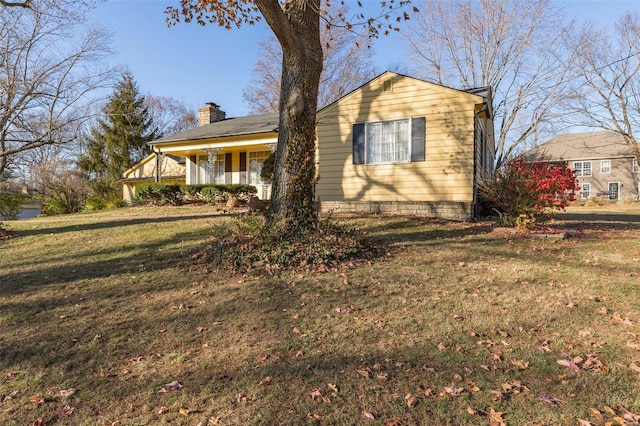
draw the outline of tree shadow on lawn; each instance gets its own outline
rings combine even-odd
[[[197,246],[201,247],[207,244],[207,238],[190,232],[183,232],[162,240],[135,244],[135,256],[130,255],[134,248],[123,251],[122,247],[114,247],[108,250],[102,250],[98,253],[86,252],[82,255],[75,255],[71,261],[66,257],[61,257],[65,264],[51,264],[40,267],[33,265],[26,271],[18,271],[0,274],[0,296],[12,296],[50,286],[63,286],[72,282],[117,276],[124,274],[137,274],[173,268],[182,264],[190,264],[190,253],[199,248],[195,246],[183,250],[177,248],[171,251],[158,251],[163,247],[183,241],[197,239],[202,241]],[[111,258],[103,260],[94,260],[97,254]]]
[[[93,222],[78,224],[73,223],[69,224],[53,226],[48,226],[52,223],[62,223],[60,222],[33,222],[35,226],[31,229],[27,229],[16,231],[19,236],[31,236],[57,234],[67,232],[71,232],[118,228],[127,226],[154,223],[167,223],[201,219],[225,217],[233,217],[238,215],[238,213],[214,213],[216,214],[193,215],[158,217],[151,217],[127,219],[97,220]]]
[[[567,227],[581,231],[603,231],[626,230],[635,230],[640,229],[640,209],[638,214],[610,214],[606,213],[602,214],[596,213],[558,213],[555,218],[554,222]]]

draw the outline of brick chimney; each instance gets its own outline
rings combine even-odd
[[[215,122],[223,120],[226,118],[226,113],[218,108],[220,106],[212,102],[207,102],[204,107],[199,108],[198,113],[198,125],[201,126]]]

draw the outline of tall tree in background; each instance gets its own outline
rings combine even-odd
[[[153,120],[154,125],[156,129],[156,137],[160,137],[174,134],[186,130],[197,127],[198,123],[198,119],[194,111],[189,109],[181,102],[173,97],[163,96],[157,96],[147,93],[144,98],[149,117]]]
[[[78,164],[87,175],[90,180],[95,199],[111,202],[121,199],[121,189],[118,182],[123,172],[141,160],[150,153],[147,143],[155,138],[157,133],[152,120],[145,105],[145,98],[139,94],[138,88],[130,73],[125,73],[117,84],[112,95],[103,109],[102,113],[96,124],[91,130],[86,142],[86,153],[79,158]]]
[[[561,12],[552,6],[549,0],[532,1],[526,0],[426,0],[420,14],[406,34],[411,47],[421,61],[423,78],[445,85],[458,88],[492,87],[494,95],[494,117],[496,125],[496,156],[498,165],[511,157],[514,152],[544,126],[550,123],[554,110],[565,97],[569,74],[572,70],[571,56],[563,47],[563,42],[570,32],[572,24],[564,21]]]
[[[272,194],[267,219],[267,228],[280,230],[284,233],[295,233],[316,228],[318,218],[314,203],[313,183],[315,178],[315,131],[319,84],[323,65],[323,54],[320,33],[321,19],[324,24],[332,20],[325,17],[329,8],[319,0],[287,0],[282,2],[275,0],[181,0],[179,8],[167,8],[169,22],[176,23],[183,19],[188,22],[194,20],[201,24],[214,23],[228,29],[246,24],[252,24],[263,17],[279,41],[282,52],[282,67],[279,103],[279,129],[275,160]],[[393,24],[383,23],[385,18],[390,20],[395,9],[410,3],[405,0],[389,0],[384,2],[385,11],[381,21],[374,19],[367,20],[361,13],[359,19],[367,25],[372,37],[394,28]],[[405,13],[397,19],[408,19],[409,15]]]
[[[617,20],[614,31],[610,32],[605,28],[599,28],[593,23],[584,26],[576,38],[568,40],[570,48],[575,51],[579,69],[582,74],[574,86],[575,94],[567,103],[571,114],[568,119],[572,124],[609,131],[622,136],[630,151],[640,164],[640,13],[630,11]]]
[[[372,78],[376,75],[376,70],[369,58],[373,55],[372,48],[363,49],[367,43],[366,36],[357,33],[338,22],[337,25],[330,24],[321,26],[320,33],[324,61],[320,81],[318,100],[319,109],[338,99]],[[251,114],[276,113],[278,109],[282,63],[282,53],[276,37],[270,37],[260,42],[260,57],[254,67],[253,73],[255,77],[251,84],[243,91],[243,96],[248,105]],[[348,8],[344,5],[333,6],[326,19],[348,15]]]
[[[6,4],[0,8],[0,175],[4,172],[8,165],[21,153],[47,145],[65,144],[77,139],[83,126],[91,117],[90,106],[97,98],[94,93],[110,84],[113,71],[104,65],[106,58],[110,53],[106,45],[110,36],[100,29],[90,28],[85,24],[85,5],[63,0],[34,0],[26,2]]]

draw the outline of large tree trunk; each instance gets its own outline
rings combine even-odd
[[[283,55],[283,62],[279,108],[280,123],[274,170],[274,176],[271,200],[268,213],[267,227],[285,232],[297,232],[309,229],[317,224],[317,214],[314,204],[316,117],[318,90],[322,68],[322,48],[320,40],[319,21],[320,0],[290,0],[286,2],[283,9],[274,0],[259,0],[255,2],[281,44]]]

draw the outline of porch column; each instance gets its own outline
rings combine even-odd
[[[206,154],[207,154],[209,166],[209,175],[211,183],[217,183],[218,170],[217,157],[220,150],[219,148],[209,148],[205,149]]]
[[[166,154],[162,152],[158,152],[160,153],[156,153],[156,165],[155,182],[161,182],[162,178],[162,172],[163,162]]]

